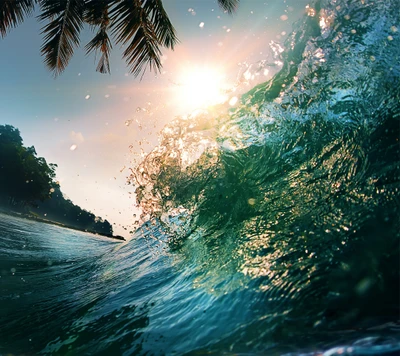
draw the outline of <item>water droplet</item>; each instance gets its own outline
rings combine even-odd
[[[284,21],[288,20],[288,16],[286,15],[281,15],[280,18],[280,20]]]
[[[248,204],[251,205],[255,205],[256,203],[256,199],[252,198],[248,199]]]
[[[78,147],[76,146],[78,145],[74,144],[72,146],[71,144],[70,150],[73,151]]]
[[[235,95],[234,97],[232,97],[229,101],[229,105],[233,106],[237,103],[238,99]]]
[[[356,286],[355,288],[357,293],[361,295],[366,293],[371,286],[372,286],[373,282],[369,277],[362,279]]]
[[[316,327],[317,327],[323,323],[321,322],[323,321],[319,320],[315,322],[313,326]]]
[[[204,28],[204,24],[205,26],[204,22],[200,22],[199,26],[200,28]]]
[[[86,101],[87,100],[90,99],[91,96],[89,94],[85,96]]]

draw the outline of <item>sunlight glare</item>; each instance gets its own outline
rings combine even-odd
[[[177,93],[181,106],[190,110],[198,109],[226,102],[228,99],[226,92],[225,76],[221,72],[215,69],[207,68],[194,68],[190,69],[187,69],[183,71],[179,78],[179,88]]]

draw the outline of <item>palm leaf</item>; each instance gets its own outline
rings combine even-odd
[[[96,70],[103,73],[110,73],[110,66],[109,59],[112,46],[108,32],[110,28],[117,43],[127,46],[122,54],[134,76],[144,73],[147,67],[155,71],[161,71],[161,47],[173,48],[178,41],[175,30],[168,17],[161,0],[0,0],[0,34],[3,38],[11,27],[15,27],[33,12],[34,5],[38,3],[42,12],[38,19],[49,22],[41,29],[44,36],[44,43],[41,48],[41,52],[45,59],[45,63],[56,76],[64,71],[80,42],[80,32],[85,22],[92,26],[97,32],[94,37],[85,47],[88,54],[94,51],[102,53]],[[230,13],[234,12],[240,0],[217,0],[221,8]]]
[[[132,40],[123,53],[123,57],[126,59],[127,63],[130,68],[133,75],[137,76],[141,73],[144,74],[147,66],[149,67],[150,71],[160,72],[162,66],[160,58],[162,54],[156,37],[154,34],[154,28],[150,22],[144,19],[146,15],[142,11],[141,18],[141,25],[135,33]]]
[[[0,0],[0,35],[4,38],[10,28],[17,26],[24,21],[25,17],[31,15],[35,4],[38,0]]]
[[[85,47],[88,54],[94,51],[101,51],[101,56],[96,69],[99,73],[110,73],[110,63],[109,58],[112,47],[111,41],[107,32],[109,30],[110,20],[108,13],[110,1],[108,0],[90,0],[86,3],[85,14],[85,22],[91,25],[95,28],[98,28],[98,31],[93,39]]]
[[[218,0],[218,3],[221,8],[225,11],[226,11],[230,14],[235,13],[237,6],[238,8],[239,0]]]
[[[143,2],[140,0],[122,0],[117,2],[110,12],[110,16],[112,19],[113,32],[116,38],[117,43],[121,43],[125,45],[130,42],[123,54],[130,69],[132,74],[136,76],[145,71],[147,64],[151,70],[160,71],[161,67],[161,62],[160,58],[161,54],[160,46],[161,44],[157,37],[156,28],[149,17],[149,15],[142,6]]]
[[[147,13],[149,18],[155,29],[155,33],[159,42],[165,47],[173,49],[175,44],[179,42],[174,28],[168,17],[161,0],[152,0],[144,2],[143,8]]]
[[[65,70],[73,54],[75,47],[79,46],[80,40],[79,35],[83,25],[83,17],[85,0],[40,0],[42,12],[40,16],[40,20],[49,20],[50,22],[41,29],[44,36],[44,43],[41,49],[42,55],[44,55],[46,65],[53,71],[56,76]]]

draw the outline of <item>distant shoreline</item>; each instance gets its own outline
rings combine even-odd
[[[84,230],[68,225],[59,222],[46,219],[38,217],[34,215],[12,211],[6,210],[0,208],[0,213],[6,215],[17,217],[25,219],[44,223],[61,227],[71,229],[77,231],[90,233],[91,234],[109,238],[114,239],[121,241],[125,241],[127,240],[123,237],[119,235],[115,235],[100,233],[93,231],[88,230]]]

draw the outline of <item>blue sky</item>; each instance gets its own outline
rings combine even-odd
[[[0,124],[10,124],[20,129],[25,145],[34,145],[39,156],[43,156],[49,162],[58,164],[57,175],[63,192],[75,203],[113,222],[115,232],[126,236],[137,212],[134,206],[133,187],[125,185],[128,169],[139,159],[141,151],[148,152],[157,144],[157,134],[163,126],[177,115],[184,114],[193,109],[184,104],[184,100],[175,86],[180,79],[182,68],[188,68],[194,71],[205,66],[224,72],[227,84],[233,84],[239,70],[239,63],[254,63],[270,54],[269,44],[271,40],[281,42],[290,31],[294,21],[302,15],[307,1],[299,0],[242,0],[236,15],[232,16],[223,13],[214,0],[165,0],[164,5],[177,31],[180,43],[174,51],[165,51],[163,74],[148,73],[140,80],[128,74],[128,70],[121,58],[121,49],[115,45],[111,60],[111,75],[103,75],[96,72],[94,56],[86,56],[83,49],[77,49],[66,71],[55,79],[45,66],[40,53],[42,41],[39,29],[43,26],[33,16],[0,40]],[[81,37],[83,45],[87,43],[93,34],[86,28]],[[78,146],[74,151],[70,149],[72,145]]]

